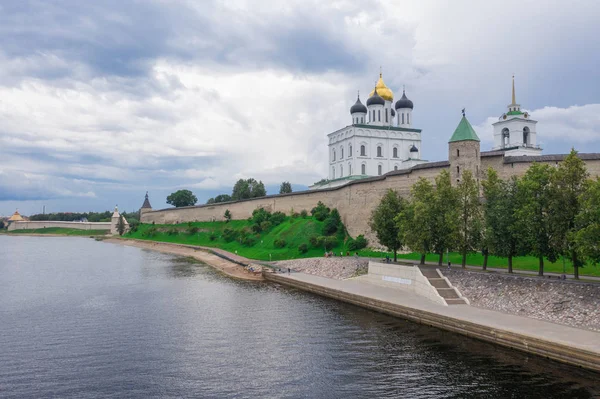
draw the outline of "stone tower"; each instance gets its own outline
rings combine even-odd
[[[148,192],[146,192],[145,197],[145,199],[141,208],[140,209],[139,214],[140,212],[140,221],[142,220],[142,216],[145,212],[152,211],[152,208],[150,203],[149,200]]]
[[[451,183],[454,185],[458,184],[465,170],[470,170],[475,178],[479,183],[480,173],[480,141],[475,131],[467,119],[463,109],[463,116],[452,136],[449,142],[449,155]]]

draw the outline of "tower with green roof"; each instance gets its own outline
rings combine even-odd
[[[463,115],[458,125],[449,141],[449,155],[448,159],[450,163],[450,173],[453,185],[459,182],[465,170],[470,170],[475,178],[479,181],[480,169],[480,140],[472,126],[466,117],[463,108]]]
[[[516,103],[515,86],[514,75],[512,81],[512,102],[507,106],[508,111],[500,116],[498,122],[493,123],[494,133],[494,145],[493,150],[498,150],[505,151],[505,155],[515,156],[526,155],[530,156],[541,155],[541,149],[537,143],[536,130],[537,121],[531,119],[529,113],[521,111],[521,105]]]

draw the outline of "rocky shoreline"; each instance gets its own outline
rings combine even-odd
[[[595,331],[600,331],[600,284],[570,282],[534,277],[511,276],[495,273],[486,273],[458,270],[445,270],[441,271],[461,293],[470,300],[472,306],[528,317]]]
[[[274,262],[273,265],[284,270],[291,269],[295,271],[316,275],[329,278],[340,279],[347,279],[367,272],[368,266],[368,260],[363,258],[357,258],[350,256],[351,257],[309,258]]]

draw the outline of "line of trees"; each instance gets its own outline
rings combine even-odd
[[[533,163],[521,178],[513,177],[505,181],[491,168],[486,171],[486,178],[480,185],[470,171],[465,171],[456,187],[452,187],[448,171],[441,172],[435,179],[435,184],[421,177],[412,187],[410,199],[403,199],[395,191],[389,190],[374,211],[370,223],[380,243],[395,253],[404,247],[421,254],[421,263],[424,263],[427,252],[439,254],[438,264],[442,264],[444,251],[459,251],[462,255],[462,266],[465,267],[468,253],[482,251],[484,258],[483,267],[486,268],[489,254],[507,258],[508,270],[512,274],[513,258],[517,256],[536,256],[539,261],[539,276],[544,274],[544,258],[554,262],[561,257],[569,258],[574,268],[575,278],[579,278],[579,269],[587,262],[600,263],[600,179],[590,180],[584,163],[577,155],[577,151],[573,150],[556,168],[547,164]]]

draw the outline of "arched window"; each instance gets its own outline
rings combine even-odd
[[[381,121],[381,110],[378,110],[378,121]]]
[[[361,123],[364,123],[364,117],[361,117]]]
[[[340,177],[343,177],[343,165],[340,165]]]
[[[398,166],[396,164],[394,167],[395,172],[396,171],[398,170]]]
[[[510,144],[510,133],[508,129],[506,128],[505,127],[502,131],[502,146],[503,148],[509,146]]]
[[[344,148],[342,147],[340,147],[340,159],[343,159],[344,157]]]
[[[335,161],[336,161],[336,154],[335,149],[333,149],[332,156],[332,160]]]
[[[366,156],[366,149],[365,145],[361,145],[360,150],[360,155],[362,156]]]
[[[335,167],[332,167],[332,179],[335,179]]]
[[[524,146],[528,146],[529,145],[530,135],[530,131],[528,127],[524,127],[523,130],[523,144]]]
[[[378,175],[382,175],[382,165],[378,165]]]
[[[405,120],[404,117],[404,113],[402,113],[402,124],[406,123],[403,121]]]
[[[382,148],[383,147],[379,146],[377,148],[377,157],[382,157]]]
[[[388,120],[388,110],[386,107],[385,114],[385,121],[387,124]]]
[[[406,118],[407,116],[407,124],[410,124],[410,113],[407,113]]]
[[[366,166],[367,165],[363,164],[361,166],[361,173],[362,175],[366,175]]]
[[[348,175],[351,176],[352,174],[352,165],[350,162],[348,165]]]
[[[348,157],[352,157],[353,155],[352,148],[352,144],[349,144],[349,146]]]
[[[460,155],[460,151],[461,150],[457,149],[457,157],[461,156]]]
[[[375,110],[373,110],[372,113],[372,120],[370,121],[375,122],[376,118],[375,120]]]
[[[399,148],[395,147],[393,149],[393,156],[394,158],[398,158],[398,149]]]

